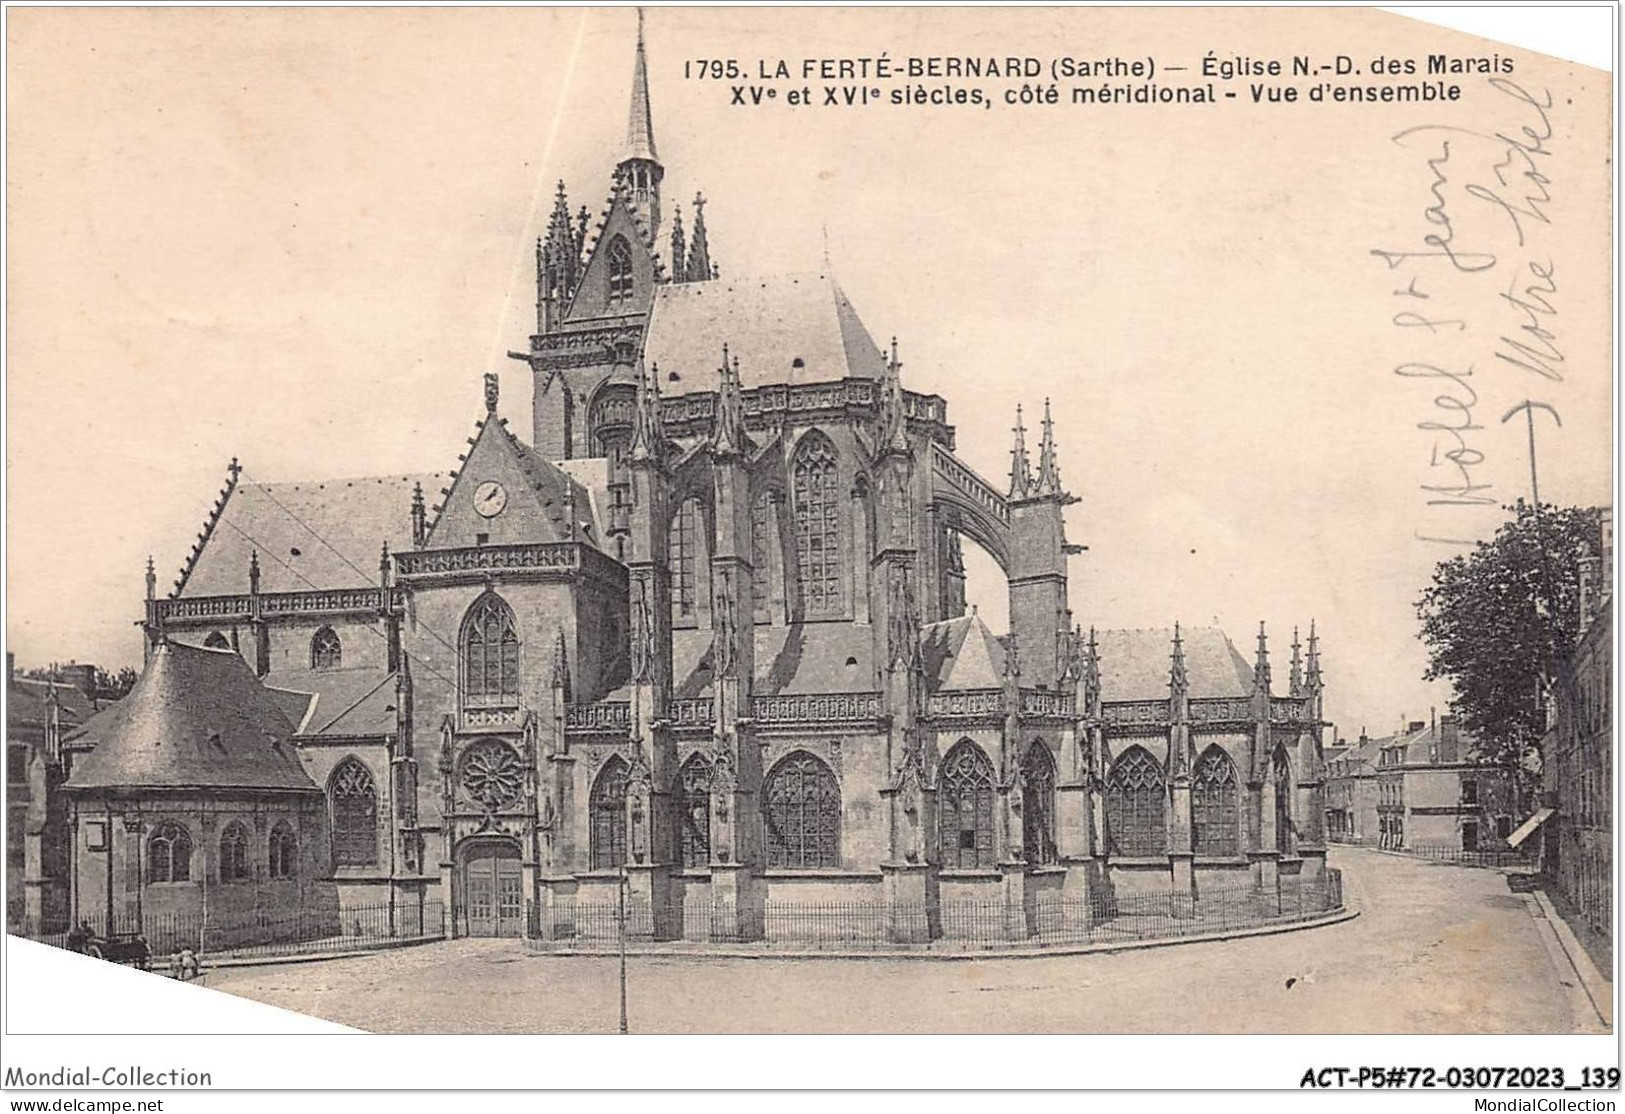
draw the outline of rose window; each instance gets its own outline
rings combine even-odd
[[[510,803],[520,796],[523,773],[519,757],[512,747],[496,741],[489,741],[477,745],[468,752],[463,762],[461,779],[464,790],[471,798],[488,808],[496,808]]]

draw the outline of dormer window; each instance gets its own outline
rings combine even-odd
[[[611,242],[607,250],[608,274],[608,300],[612,303],[630,299],[633,292],[633,279],[632,256],[630,248],[624,237],[616,236]]]

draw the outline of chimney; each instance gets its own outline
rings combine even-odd
[[[1447,714],[1439,718],[1438,761],[1442,763],[1455,763],[1461,761],[1461,754],[1459,720],[1455,714]]]
[[[1428,726],[1426,721],[1409,721],[1404,733],[1410,735],[1421,731]]]
[[[57,667],[57,677],[60,681],[77,689],[88,698],[94,699],[96,691],[95,679],[96,667],[90,664],[71,663]]]

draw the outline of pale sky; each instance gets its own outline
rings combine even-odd
[[[1269,621],[1279,687],[1292,625],[1319,622],[1331,715],[1342,732],[1387,731],[1449,698],[1424,682],[1413,605],[1433,563],[1457,549],[1417,538],[1491,533],[1498,511],[1427,508],[1420,484],[1448,482],[1450,434],[1417,426],[1458,420],[1432,401],[1470,384],[1474,480],[1503,502],[1527,492],[1526,428],[1500,417],[1524,396],[1558,406],[1564,427],[1540,427],[1541,492],[1549,502],[1609,502],[1608,75],[1514,50],[1516,83],[1552,103],[1538,164],[1551,197],[1515,227],[1506,211],[1470,194],[1535,115],[1527,103],[1470,75],[1453,105],[1250,105],[1245,84],[1214,106],[750,108],[729,105],[728,83],[684,78],[684,61],[732,56],[754,74],[758,59],[975,54],[1146,58],[1198,74],[1203,54],[1489,55],[1493,46],[1368,10],[649,10],[651,94],[668,211],[704,189],[712,251],[727,277],[817,268],[824,252],[877,342],[898,335],[907,386],[947,397],[962,459],[1004,487],[1014,406],[1053,399],[1064,479],[1082,501],[1069,510],[1072,609],[1085,626],[1221,625],[1250,657],[1258,620]],[[597,214],[625,127],[635,21],[632,10],[98,9],[14,9],[9,40],[8,643],[23,666],[63,659],[138,665],[143,565],[151,553],[167,590],[237,455],[249,480],[276,481],[450,469],[481,410],[481,373],[501,370],[503,412],[529,431],[530,375],[503,353],[523,348],[534,323],[532,253],[557,178]],[[1530,318],[1501,295],[1529,285],[1528,262],[1549,269],[1560,382],[1497,361],[1498,342]],[[1438,195],[1458,248],[1495,254],[1495,266],[1469,276],[1434,257],[1389,271],[1371,249],[1422,252]],[[1405,362],[1474,371],[1466,381],[1393,373]],[[988,618],[1002,624],[1001,584],[973,592]],[[1394,315],[1425,310],[1441,325],[1397,328]],[[1443,185],[1428,165],[1452,141]],[[1395,297],[1414,278],[1429,300]],[[928,87],[1005,84],[926,78]]]

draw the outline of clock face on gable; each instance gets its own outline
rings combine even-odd
[[[478,514],[486,518],[493,518],[505,508],[508,494],[502,484],[496,481],[483,481],[477,487],[474,494],[474,508]]]

